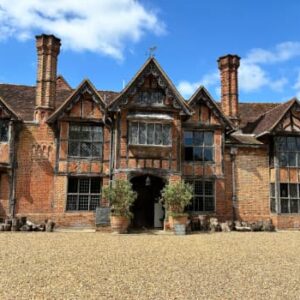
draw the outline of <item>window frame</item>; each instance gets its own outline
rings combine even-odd
[[[270,209],[271,213],[275,214],[294,215],[300,214],[300,183],[291,183],[281,182],[279,185],[278,200],[276,199],[275,190],[275,183],[270,183]],[[291,212],[291,204],[292,200],[297,202],[298,210],[297,212]],[[282,212],[282,202],[283,200],[287,201],[287,212]],[[291,187],[292,185],[297,187],[296,188],[297,193],[296,197],[291,195]],[[287,196],[282,196],[282,191],[281,186],[283,186],[284,185],[288,186],[287,187]],[[272,208],[274,207],[275,209]]]
[[[103,182],[101,177],[82,177],[70,176],[69,178],[68,176],[67,189],[67,194],[65,207],[65,211],[68,212],[95,212],[96,208],[96,207],[100,206],[101,202],[102,194],[102,186]],[[88,198],[88,208],[86,209],[79,209],[80,200],[80,196],[87,196]],[[80,192],[80,183],[82,180],[86,180],[88,179],[89,181],[89,192]],[[95,179],[99,180],[99,185],[100,185],[99,189],[99,193],[93,193],[91,192],[92,180]],[[76,196],[76,209],[69,209],[69,196]],[[77,180],[77,191],[75,192],[69,192],[70,184],[70,180]],[[98,204],[96,205],[94,209],[91,209],[91,201],[93,196],[99,196]]]
[[[278,160],[279,166],[281,167],[296,168],[300,168],[300,136],[296,136],[294,135],[292,136],[276,136],[274,139],[274,153]],[[288,139],[294,139],[295,149],[289,149],[288,143]],[[284,144],[285,144],[282,149],[281,149],[279,141],[281,140],[284,139]],[[294,155],[295,162],[294,164],[290,164],[290,160]],[[286,163],[284,163],[284,158],[286,161]],[[283,143],[280,144],[283,145]]]
[[[186,163],[195,163],[210,164],[215,163],[215,144],[214,137],[215,135],[214,130],[208,130],[188,129],[184,129],[183,132],[183,145],[184,149],[183,154],[183,161]],[[196,159],[195,158],[195,148],[203,149],[201,151],[202,158],[206,157],[205,156],[205,150],[208,149],[212,152],[212,160]],[[196,145],[195,142],[195,133],[203,133],[203,141],[201,145]],[[212,135],[212,144],[210,145],[205,145],[205,133],[211,133]],[[192,144],[186,144],[186,139],[185,134],[189,132],[192,133]],[[193,159],[188,159],[186,158],[186,154],[187,148],[192,148],[193,152],[192,153]]]
[[[201,179],[197,178],[185,178],[185,183],[192,185],[193,191],[193,197],[191,201],[191,204],[186,207],[186,211],[191,213],[194,214],[214,214],[216,211],[216,193],[215,180],[213,179],[205,178]],[[203,199],[203,210],[195,210],[195,203],[194,205],[195,198],[200,198],[202,197]],[[202,186],[202,194],[200,194],[196,193],[195,188],[195,182],[200,182]],[[212,199],[213,210],[206,210],[206,199]],[[206,190],[205,187],[206,183],[211,183],[212,185],[212,194],[206,194]],[[194,208],[190,209],[191,205]],[[198,207],[200,206],[198,202]]]
[[[8,143],[9,141],[9,133],[10,135],[9,130],[9,120],[7,119],[0,119],[0,143]],[[6,129],[5,138],[6,139],[3,139],[3,135],[2,131],[4,127]]]
[[[173,131],[172,123],[170,122],[152,121],[154,120],[148,121],[143,121],[133,120],[128,122],[128,145],[130,146],[153,147],[168,147],[166,148],[172,147],[172,129]],[[146,130],[145,137],[145,143],[140,143],[140,129],[141,125],[145,126]],[[168,144],[164,144],[164,127],[168,127],[167,126],[169,127],[169,142]],[[160,144],[156,143],[156,130],[159,125],[161,126],[161,137],[160,135],[161,142]],[[133,143],[132,130],[133,124],[137,124],[137,128],[136,137],[137,143]],[[150,125],[153,125],[153,143],[148,143],[149,138],[148,133],[148,132]]]
[[[104,136],[104,126],[101,124],[90,123],[76,122],[70,122],[68,128],[68,140],[67,138],[68,144],[68,158],[81,159],[93,159],[102,160],[103,156]],[[82,128],[85,127],[90,127],[97,128],[101,129],[101,136],[99,140],[95,140],[93,136],[92,139],[75,139],[70,137],[71,129],[72,126],[78,126],[80,127],[80,131],[78,132],[82,132]],[[81,145],[84,143],[91,143],[91,145],[98,144],[100,144],[100,154],[99,156],[95,156],[92,154],[88,156],[81,155]],[[74,155],[70,153],[70,148],[71,143],[77,143],[79,144],[79,148],[77,152],[80,154],[78,155]],[[91,132],[95,132],[93,131],[88,131]]]

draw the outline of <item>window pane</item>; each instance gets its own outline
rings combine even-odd
[[[102,142],[103,140],[103,132],[102,127],[98,126],[94,126],[93,129],[92,137],[93,135],[93,141],[97,141]]]
[[[80,156],[80,142],[72,141],[70,141],[68,145],[68,154],[71,156]]]
[[[276,213],[276,203],[275,198],[271,198],[271,205],[270,203],[271,207],[271,211],[272,213]]]
[[[193,147],[185,147],[184,152],[185,150],[185,161],[193,161]]]
[[[77,195],[68,195],[67,199],[67,203],[66,210],[77,210]]]
[[[296,154],[295,152],[292,152],[288,153],[289,160],[288,165],[293,167],[296,166]]]
[[[279,154],[279,158],[280,166],[287,166],[288,158],[288,154],[283,152],[280,152]]]
[[[131,144],[135,145],[138,144],[138,123],[131,123],[130,129],[131,127],[130,134],[130,140]]]
[[[146,126],[148,126],[147,131],[147,144],[151,145],[155,144],[154,135],[154,124],[150,124],[150,123]]]
[[[79,140],[80,138],[80,126],[76,125],[70,125],[69,136],[70,139],[75,140]]]
[[[88,178],[84,179],[86,178],[82,179],[80,179],[79,182],[79,193],[89,193],[89,184],[90,180]]]
[[[271,197],[275,197],[275,185],[276,184],[272,183],[270,185],[270,193]]]
[[[296,137],[296,146],[298,153],[300,150],[300,137]]]
[[[205,132],[204,135],[204,144],[207,146],[212,146],[213,144],[213,133],[211,132]]]
[[[194,145],[198,146],[203,145],[203,132],[199,131],[195,131],[194,134]]]
[[[171,145],[171,125],[167,124],[165,125],[163,125],[163,145]]]
[[[92,178],[91,181],[91,193],[100,193],[100,179],[98,178]]]
[[[77,193],[78,191],[78,179],[76,178],[69,178],[68,185],[68,193]]]
[[[92,141],[92,134],[93,128],[90,126],[83,125],[85,126],[81,126],[81,131],[80,136],[81,140],[88,141]]]
[[[94,143],[91,145],[92,149],[92,157],[101,157],[102,151],[101,152],[102,148],[102,143]]]
[[[282,151],[286,150],[286,138],[284,137],[278,137],[275,139],[276,143],[276,150],[278,151]]]
[[[205,148],[204,151],[204,161],[213,161],[213,148]]]
[[[290,210],[291,208],[291,213],[298,213],[298,199],[291,199],[291,206]]]
[[[184,134],[184,144],[187,145],[193,145],[193,132],[189,131],[185,131]]]
[[[197,161],[203,161],[203,148],[201,147],[194,147],[194,160]]]
[[[280,199],[281,201],[281,213],[289,213],[288,208],[288,201],[290,200],[286,199]]]
[[[194,193],[197,195],[202,195],[204,194],[203,189],[203,182],[198,180],[197,179],[194,183]]]
[[[213,197],[205,197],[205,211],[214,211],[214,201]]]
[[[90,209],[91,210],[95,210],[98,205],[99,207],[100,203],[100,196],[95,195],[91,195],[90,206],[89,210]]]
[[[280,197],[288,197],[288,185],[286,184],[280,184]]]
[[[213,195],[213,183],[208,181],[206,181],[205,184],[205,195]]]
[[[291,151],[295,151],[296,149],[296,141],[295,137],[287,137],[287,149]]]
[[[0,141],[4,142],[8,141],[8,122],[3,120],[0,120]]]
[[[88,210],[89,196],[85,195],[80,195],[79,197],[79,201],[78,210]]]
[[[162,143],[162,124],[155,124],[155,144],[157,145],[161,145]]]
[[[297,184],[291,184],[289,185],[290,189],[290,197],[293,198],[297,198]]]
[[[82,142],[80,146],[81,149],[80,150],[81,154],[79,155],[82,157],[91,157],[92,155],[92,143],[88,142]]]
[[[204,198],[202,197],[195,197],[195,200],[194,211],[204,211]]]
[[[140,123],[139,126],[139,144],[146,144],[146,124],[144,123]]]

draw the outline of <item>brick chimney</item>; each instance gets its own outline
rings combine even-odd
[[[37,74],[36,97],[34,119],[39,122],[43,122],[55,108],[56,87],[57,65],[57,58],[60,51],[60,40],[53,35],[41,34],[43,35],[36,36],[36,44],[38,60],[37,67]]]
[[[236,55],[232,55],[228,54],[230,55],[223,56],[218,59],[218,66],[220,71],[221,79],[221,103],[222,109],[225,115],[230,118],[233,123],[238,126],[239,122],[238,101],[238,70],[240,63],[240,57]]]

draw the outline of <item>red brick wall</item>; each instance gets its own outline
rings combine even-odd
[[[236,183],[237,207],[238,218],[242,220],[249,221],[261,220],[270,218],[269,189],[269,157],[267,148],[238,148],[238,152],[236,158],[236,171],[235,169]]]

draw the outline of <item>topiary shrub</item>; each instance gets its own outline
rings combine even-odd
[[[111,216],[121,216],[130,218],[134,215],[130,212],[130,208],[133,204],[137,197],[137,193],[132,189],[132,184],[127,180],[114,180],[111,186],[106,186],[102,188],[103,197],[109,201],[111,206]]]

